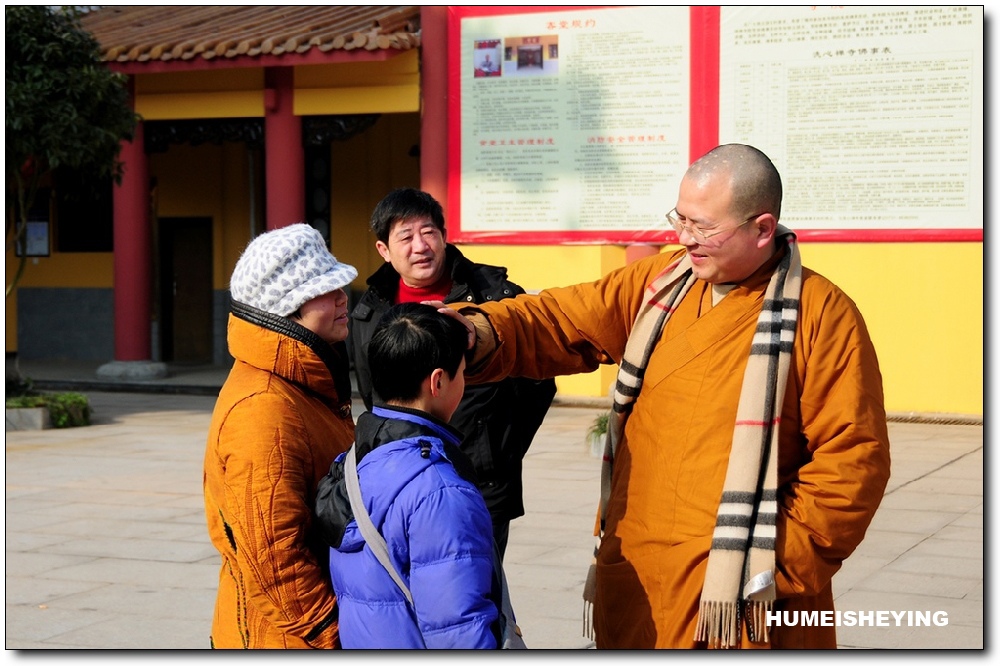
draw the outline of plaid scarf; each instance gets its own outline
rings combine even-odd
[[[774,586],[778,428],[796,328],[801,287],[801,264],[794,233],[779,224],[776,234],[788,244],[788,249],[769,281],[754,335],[737,410],[731,452],[711,546],[694,640],[707,642],[710,647],[737,647],[740,643],[741,618],[746,620],[748,638],[753,642],[769,642],[765,613],[772,609],[775,596]],[[650,283],[628,340],[615,385],[602,465],[600,509],[600,536],[604,533],[614,457],[634,402],[642,387],[646,366],[666,322],[694,283],[690,261],[686,256],[670,265]],[[593,626],[589,619],[595,592],[597,546],[585,587],[584,634],[593,638]]]

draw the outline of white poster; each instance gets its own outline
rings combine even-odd
[[[478,233],[667,230],[664,214],[675,204],[678,185],[689,159],[689,9],[685,7],[634,7],[589,9],[463,18],[460,31],[461,231]]]
[[[722,7],[720,43],[720,143],[736,142],[753,144],[770,156],[784,179],[783,221],[795,229],[983,229],[983,6],[792,7]]]

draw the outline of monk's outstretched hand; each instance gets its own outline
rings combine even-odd
[[[451,317],[461,322],[466,327],[468,335],[468,349],[472,349],[475,347],[476,337],[475,328],[471,322],[465,317],[455,310],[449,307],[441,301],[423,301],[422,303],[436,308],[441,313]]]

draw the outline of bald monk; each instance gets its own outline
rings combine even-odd
[[[801,265],[795,234],[779,224],[782,190],[780,176],[768,157],[751,145],[720,145],[693,163],[682,180],[676,205],[667,216],[684,249],[636,261],[596,281],[477,306],[458,306],[476,337],[467,380],[475,383],[510,376],[539,378],[593,371],[601,364],[619,364],[603,467],[596,559],[584,596],[593,606],[593,629],[597,648],[836,648],[835,626],[769,626],[769,613],[834,610],[831,579],[862,540],[883,495],[891,469],[880,367],[866,325],[854,302],[829,280]]]

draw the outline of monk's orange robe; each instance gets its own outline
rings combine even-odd
[[[754,329],[776,257],[712,306],[712,286],[698,280],[668,322],[649,361],[643,385],[615,457],[605,534],[598,557],[594,618],[597,648],[704,648],[693,637],[716,514],[727,469],[737,405]],[[890,472],[889,448],[881,378],[876,354],[862,317],[852,300],[825,278],[804,267],[799,321],[780,425],[775,610],[834,610],[831,578],[860,543],[882,497]],[[462,310],[476,322],[480,335],[469,381],[491,381],[506,375],[541,378],[593,370],[601,363],[618,363],[647,286],[677,255],[662,254],[630,264],[593,283],[561,288]],[[835,627],[772,627],[771,648],[836,648]],[[485,315],[495,332],[493,337],[476,312]],[[743,634],[744,647],[767,647],[749,643]]]

